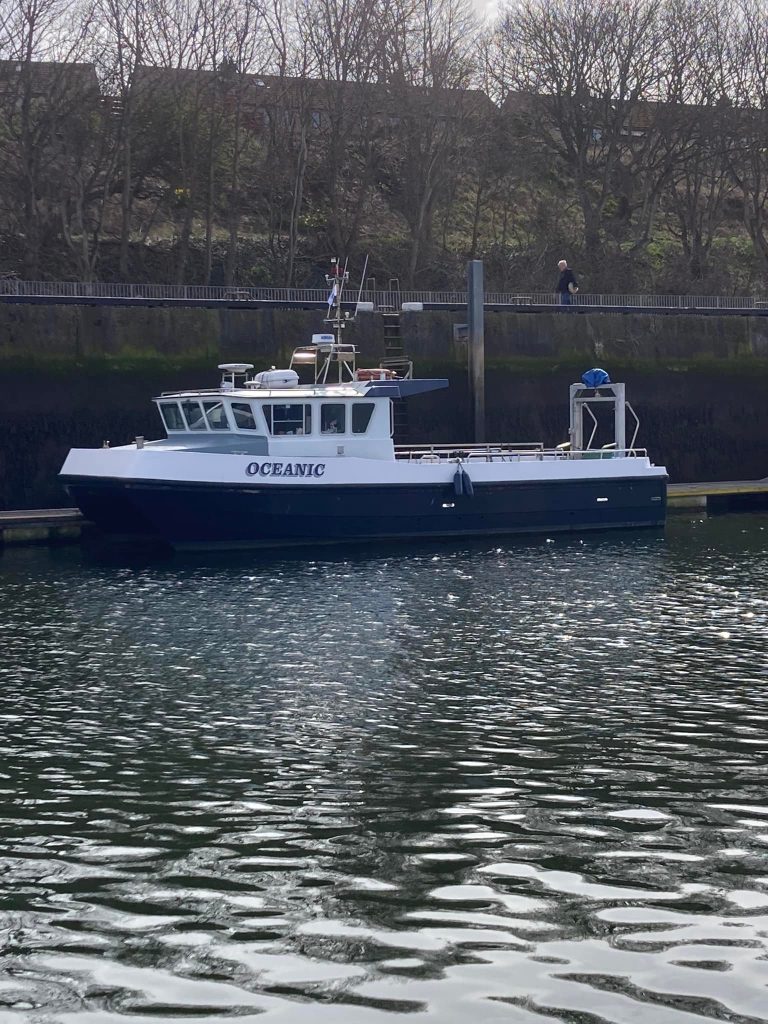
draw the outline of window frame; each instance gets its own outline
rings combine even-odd
[[[320,433],[321,436],[342,435],[347,433],[347,403],[343,402],[334,402],[322,401],[319,409]],[[325,410],[330,408],[341,411],[336,413],[334,417],[337,421],[341,420],[341,427],[333,431],[322,428],[325,421]]]
[[[163,401],[157,403],[165,430],[168,433],[180,431],[181,432],[187,432],[186,422],[179,406],[179,401]],[[174,408],[181,426],[175,426],[171,427],[166,419],[165,412],[169,408]]]
[[[259,429],[258,421],[252,403],[249,401],[241,400],[243,401],[233,401],[228,403],[234,430],[250,431]],[[242,412],[246,410],[251,419],[251,425],[244,425],[238,421],[237,412]]]
[[[265,421],[268,434],[272,437],[283,437],[304,436],[312,433],[312,403],[304,402],[270,402],[261,404],[261,411]],[[292,408],[302,408],[301,421],[297,418],[278,420],[279,423],[301,425],[301,433],[296,433],[296,429],[289,431],[275,431],[275,420],[274,413],[276,409],[283,409],[288,410]]]
[[[209,430],[213,432],[228,431],[231,429],[226,404],[222,399],[218,400],[208,399],[201,402],[206,423]],[[221,410],[223,422],[215,425],[209,417],[209,412],[215,410],[218,406]],[[212,409],[208,410],[209,405]]]
[[[367,433],[375,414],[376,403],[372,401],[360,401],[352,403],[351,422],[351,431],[353,435],[363,435]],[[369,408],[370,410],[367,420],[363,429],[355,429],[355,410]]]
[[[208,426],[201,400],[199,399],[182,399],[180,402],[181,410],[186,426],[187,432],[204,432],[208,431]],[[197,406],[201,418],[196,422],[202,425],[191,425],[191,420],[187,417],[186,406]]]

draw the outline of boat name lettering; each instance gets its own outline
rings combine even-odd
[[[246,467],[247,475],[254,476],[258,475],[263,477],[268,476],[320,477],[325,474],[326,464],[269,462],[250,462]]]

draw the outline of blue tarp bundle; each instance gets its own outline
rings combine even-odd
[[[600,368],[592,368],[583,374],[581,380],[587,388],[596,388],[611,383],[609,375],[606,371]]]

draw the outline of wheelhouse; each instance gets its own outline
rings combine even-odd
[[[370,434],[381,436],[383,425],[389,437],[390,425],[386,399],[368,399],[363,396],[354,399],[337,397],[320,399],[292,396],[289,402],[284,398],[248,398],[222,397],[214,399],[188,395],[168,396],[155,399],[168,436],[205,432],[258,432],[268,437],[292,437],[303,436],[326,437],[333,435],[358,437]]]

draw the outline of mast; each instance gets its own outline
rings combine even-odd
[[[349,278],[346,260],[342,271],[339,259],[335,257],[331,259],[332,268],[331,273],[326,275],[326,281],[331,290],[328,301],[328,314],[323,322],[333,325],[333,330],[335,337],[335,345],[341,345],[342,331],[347,321],[342,315],[342,298],[344,287]]]
[[[314,383],[322,385],[329,383],[329,373],[336,379],[337,384],[355,380],[355,366],[356,350],[354,344],[346,344],[342,342],[342,331],[348,323],[355,318],[342,310],[342,304],[344,289],[349,279],[346,260],[342,269],[339,258],[332,258],[331,263],[331,273],[325,275],[330,291],[327,302],[327,314],[323,322],[330,326],[331,332],[312,336],[312,346],[295,348],[291,361],[291,368],[296,364],[314,364]]]

